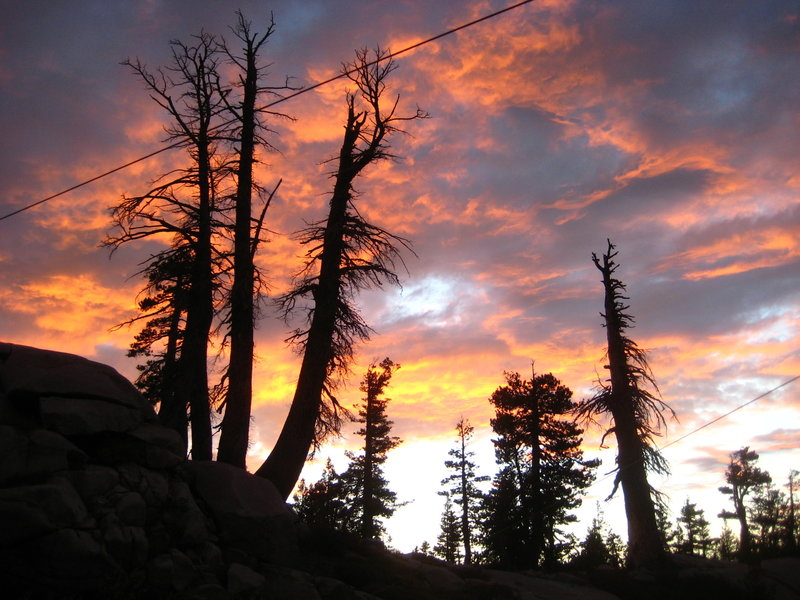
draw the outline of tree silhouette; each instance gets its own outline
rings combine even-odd
[[[784,531],[786,514],[788,506],[786,497],[781,491],[768,483],[757,487],[751,501],[751,510],[750,521],[756,528],[757,534],[755,544],[761,556],[776,556],[781,553],[785,537]]]
[[[345,495],[342,488],[342,483],[329,458],[319,481],[309,485],[301,479],[294,497],[294,507],[300,519],[308,525],[328,529],[342,529],[349,508],[345,503]]]
[[[181,348],[186,307],[185,302],[191,256],[188,246],[184,245],[163,251],[152,257],[140,273],[146,277],[147,284],[136,300],[141,314],[117,326],[119,328],[144,320],[145,324],[135,336],[127,354],[130,357],[145,357],[145,363],[136,366],[139,373],[135,383],[145,398],[157,407],[162,422],[179,424],[181,436],[186,446],[186,407],[177,406],[174,393],[175,368]]]
[[[575,409],[571,391],[551,374],[534,375],[531,380],[523,380],[518,373],[505,373],[507,385],[497,388],[490,399],[495,408],[495,416],[490,422],[498,437],[494,440],[497,462],[504,466],[495,481],[495,487],[489,494],[487,508],[502,509],[502,513],[489,514],[485,523],[484,545],[488,555],[501,564],[512,566],[554,566],[570,548],[558,540],[564,535],[561,526],[575,520],[572,511],[580,505],[582,491],[591,484],[596,461],[583,461],[580,447],[582,430],[570,419],[563,418]],[[511,506],[502,507],[512,499]],[[506,539],[510,532],[514,539]]]
[[[724,560],[731,560],[735,558],[738,552],[738,545],[735,535],[725,522],[719,538],[716,541],[715,554],[717,558]]]
[[[710,541],[709,534],[709,523],[705,518],[703,510],[697,508],[696,504],[690,503],[688,497],[681,509],[677,521],[682,527],[680,531],[683,539],[678,541],[678,549],[683,552],[692,555],[699,549],[702,555],[706,556],[706,551]]]
[[[190,43],[171,41],[172,61],[168,67],[151,72],[138,60],[124,62],[143,81],[152,99],[171,117],[167,129],[168,139],[185,147],[190,158],[190,165],[161,177],[153,188],[141,196],[127,197],[112,210],[112,218],[119,232],[106,238],[102,244],[113,250],[126,243],[156,236],[172,236],[171,248],[151,257],[144,271],[150,278],[150,289],[157,289],[159,275],[168,273],[155,266],[180,257],[181,264],[186,266],[186,280],[181,282],[180,303],[168,318],[183,318],[180,349],[169,373],[172,380],[170,391],[163,399],[160,416],[165,425],[174,429],[186,440],[187,407],[190,415],[192,438],[192,458],[209,461],[212,452],[210,410],[207,368],[208,342],[213,319],[216,263],[212,239],[216,227],[215,218],[222,182],[228,171],[224,153],[218,153],[220,142],[219,115],[225,105],[218,79],[220,48],[217,38],[203,32]]]
[[[297,385],[287,418],[275,446],[257,474],[272,480],[281,494],[288,497],[297,480],[311,448],[341,427],[341,409],[335,397],[336,376],[346,373],[357,341],[367,339],[370,331],[354,304],[354,296],[361,289],[386,282],[397,283],[398,278],[394,270],[400,247],[408,247],[408,242],[366,221],[355,207],[353,183],[368,165],[379,160],[392,158],[387,139],[399,130],[400,123],[426,117],[420,109],[408,116],[397,114],[398,99],[386,101],[386,80],[395,67],[387,51],[376,49],[374,61],[367,50],[359,50],[348,76],[358,90],[346,95],[347,114],[327,219],[310,226],[300,234],[300,242],[308,248],[305,266],[299,275],[294,289],[283,297],[282,304],[287,318],[303,299],[311,298],[311,305],[307,307],[307,326],[296,331],[289,339],[298,344],[303,354]]]
[[[792,554],[796,552],[798,543],[797,540],[797,523],[795,511],[795,492],[797,484],[796,478],[800,473],[796,470],[792,469],[789,474],[789,478],[786,487],[788,491],[788,504],[786,508],[786,516],[784,522],[784,545],[788,554]]]
[[[719,491],[726,495],[730,495],[734,506],[734,511],[722,511],[719,516],[723,518],[736,518],[740,525],[739,548],[739,557],[742,562],[749,562],[753,557],[752,536],[747,517],[746,498],[757,487],[771,482],[770,475],[755,465],[758,459],[758,454],[747,447],[743,447],[730,455],[730,461],[725,473],[725,478],[728,485],[720,487]]]
[[[602,438],[614,432],[617,442],[617,469],[612,496],[620,484],[622,486],[628,527],[628,561],[633,566],[663,561],[666,556],[662,538],[657,523],[653,496],[655,492],[648,483],[647,470],[665,474],[668,470],[665,460],[653,444],[653,439],[665,425],[664,411],[675,415],[661,399],[644,351],[626,335],[626,329],[633,327],[634,319],[629,313],[624,283],[614,276],[618,266],[614,260],[618,253],[609,239],[606,253],[601,258],[592,253],[593,263],[602,274],[605,293],[605,311],[602,315],[606,326],[609,379],[600,382],[598,391],[591,399],[581,402],[577,414],[579,419],[594,420],[599,415],[610,415],[612,423]]]
[[[390,435],[392,423],[387,417],[386,408],[390,399],[384,396],[385,389],[398,365],[386,357],[379,365],[370,365],[362,381],[360,388],[365,395],[355,420],[363,426],[356,433],[364,438],[363,452],[359,456],[348,452],[351,462],[347,470],[340,477],[348,494],[347,503],[349,507],[348,529],[365,539],[378,539],[384,530],[378,518],[391,516],[397,507],[396,494],[388,488],[388,483],[383,475],[382,466],[387,458],[387,453],[401,443],[400,438]]]
[[[479,476],[475,474],[474,452],[467,450],[475,429],[462,417],[456,425],[456,447],[449,450],[448,454],[453,459],[445,461],[445,466],[452,472],[440,483],[451,486],[443,492],[438,492],[447,496],[449,502],[452,497],[461,508],[460,523],[460,540],[464,548],[464,564],[468,565],[472,564],[472,531],[476,524],[477,510],[483,497],[482,492],[477,488],[476,483],[489,480],[489,476]]]
[[[448,562],[452,563],[456,563],[461,559],[460,547],[462,543],[462,535],[460,519],[455,512],[449,494],[446,494],[446,500],[441,519],[440,532],[437,538],[437,542],[434,547],[434,551],[439,557]]]
[[[218,410],[225,410],[221,426],[217,460],[244,468],[248,445],[252,398],[252,381],[256,303],[262,281],[253,261],[260,243],[265,214],[278,186],[268,196],[254,180],[253,173],[257,147],[271,149],[271,145],[264,135],[269,132],[260,117],[265,114],[287,118],[285,115],[257,107],[258,99],[265,94],[275,95],[289,86],[268,87],[262,83],[264,66],[260,64],[259,53],[275,30],[272,19],[264,33],[253,32],[251,23],[238,11],[238,21],[233,33],[242,46],[241,52],[232,51],[226,43],[222,42],[222,50],[236,69],[238,78],[236,86],[241,93],[237,101],[232,101],[230,93],[222,93],[226,108],[225,114],[232,117],[233,122],[227,129],[228,140],[235,146],[232,170],[236,180],[233,196],[233,280],[228,299],[228,314],[230,353],[224,401]],[[259,218],[253,216],[253,192],[264,196]]]
[[[596,508],[596,514],[587,530],[586,536],[580,544],[580,550],[572,562],[573,565],[586,569],[602,566],[620,567],[623,561],[624,547],[621,538],[610,529],[605,520],[599,503]]]

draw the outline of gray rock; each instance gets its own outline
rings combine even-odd
[[[69,469],[83,468],[88,459],[87,455],[70,441],[57,433],[43,429],[38,429],[31,432],[30,437],[30,443],[31,449],[29,454],[27,470],[40,471],[57,471],[64,469],[60,466],[65,462]]]
[[[148,551],[148,542],[143,528],[120,525],[114,525],[105,529],[103,536],[105,547],[109,555],[113,557],[119,564],[126,568],[144,567],[147,559]]]
[[[230,554],[229,560],[239,560],[242,555],[249,556],[253,559],[280,564],[291,564],[296,558],[298,550],[298,536],[297,517],[285,503],[270,481],[250,474],[243,470],[223,463],[191,461],[186,465],[196,496],[202,501],[213,518],[222,544]]]
[[[463,592],[465,585],[464,581],[449,569],[421,562],[403,558],[405,565],[413,570],[414,577],[425,581],[431,589],[453,593],[459,593]]]
[[[147,507],[143,498],[139,493],[131,491],[121,495],[116,501],[115,511],[121,522],[130,526],[144,526],[147,515]]]
[[[66,397],[98,398],[141,411],[144,415],[148,407],[152,415],[152,409],[141,397],[133,385],[110,366],[92,361],[76,355],[13,344],[4,344],[4,348],[0,355],[0,386],[9,397],[19,392],[32,392],[39,396],[52,395]]]
[[[141,410],[101,399],[81,397],[40,396],[39,400],[42,423],[44,427],[68,436],[83,435],[105,432],[122,432],[132,429],[142,422],[143,416]]]
[[[0,462],[0,484],[5,485],[20,482],[41,480],[53,473],[83,466],[87,459],[86,454],[60,435],[44,430],[22,431],[6,425],[0,425],[0,454],[3,458]]]
[[[116,468],[122,483],[127,489],[137,491],[144,499],[148,506],[157,509],[171,498],[169,476],[162,471],[144,467],[135,463],[118,464]]]
[[[261,574],[244,565],[237,563],[232,563],[229,567],[227,573],[227,590],[233,595],[251,592],[259,589],[265,584],[265,577]]]
[[[89,464],[81,469],[67,471],[63,473],[64,477],[68,478],[72,485],[87,505],[90,506],[97,501],[99,496],[105,496],[119,484],[120,478],[117,470],[104,466]]]
[[[39,576],[56,589],[79,590],[100,590],[119,585],[124,575],[118,564],[105,553],[101,544],[88,532],[72,529],[60,529],[39,540],[36,546],[35,560],[31,561]]]
[[[182,552],[176,549],[171,549],[170,554],[173,566],[172,579],[172,585],[174,589],[179,591],[187,589],[198,574],[195,566],[189,557]]]
[[[176,431],[167,428],[155,423],[146,422],[140,424],[134,429],[128,432],[129,436],[140,441],[149,446],[163,449],[168,451],[181,459],[186,459],[182,440]]]
[[[185,591],[197,576],[196,568],[188,556],[174,549],[169,552],[157,556],[150,560],[147,569],[149,583],[155,587],[165,590]]]
[[[265,571],[266,579],[264,587],[265,593],[263,597],[268,598],[300,600],[323,600],[308,573],[280,567],[268,567]]]
[[[71,527],[79,528],[87,524],[89,517],[88,512],[81,498],[65,478],[61,480],[40,484],[0,489],[0,530],[3,534],[0,538],[0,544],[8,547],[59,529]]]
[[[620,600],[617,596],[604,591],[589,587],[575,585],[520,573],[489,570],[482,571],[487,577],[485,582],[493,586],[496,590],[505,589],[505,596],[501,595],[497,597],[513,597],[522,600]]]
[[[175,479],[170,481],[170,493],[162,512],[164,523],[180,547],[193,547],[208,541],[210,536],[207,524],[207,518],[198,505],[187,483],[182,480]]]
[[[16,480],[25,479],[29,476],[27,472],[29,444],[29,437],[11,426],[0,425],[0,455],[2,459],[0,463],[0,484],[10,483]],[[30,473],[30,477],[35,477],[41,473]]]

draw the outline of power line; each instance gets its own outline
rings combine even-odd
[[[750,400],[739,405],[720,416],[702,425],[680,437],[666,444],[657,450],[661,451],[680,442],[706,428],[726,418],[732,414],[746,407],[788,385],[800,379],[800,375],[797,375]],[[617,466],[615,469],[593,482],[598,483],[621,471],[622,466]],[[642,459],[638,459],[630,463],[626,463],[626,467],[634,465]]]
[[[684,435],[672,441],[660,448],[662,450],[672,446],[707,427],[719,421],[767,396],[799,379],[800,375],[797,375],[781,384],[744,403],[737,406],[726,413],[706,423]]]
[[[0,221],[4,220],[99,180],[159,154],[183,145],[183,140],[163,147],[150,153],[88,179],[47,197],[39,200],[7,214],[0,216]],[[458,26],[411,45],[398,51],[376,59],[364,65],[368,67],[394,58],[407,53],[413,50],[508,12],[535,1],[536,0],[524,0]],[[257,109],[262,111],[324,86],[356,72],[357,68],[343,71],[336,75],[278,99]],[[231,119],[211,129],[216,130],[232,124],[236,119]]]

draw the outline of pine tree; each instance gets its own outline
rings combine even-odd
[[[574,565],[584,569],[589,569],[604,565],[616,567],[621,566],[623,560],[624,546],[620,537],[611,530],[605,521],[603,513],[598,502],[595,516],[587,530],[586,535],[580,546],[580,551],[573,561]]]
[[[624,283],[614,276],[617,269],[615,247],[609,240],[607,252],[600,258],[593,252],[592,259],[596,267],[602,274],[605,294],[603,315],[606,329],[609,379],[601,383],[594,397],[581,403],[578,413],[579,419],[592,420],[599,415],[609,414],[613,422],[603,438],[613,432],[617,441],[617,472],[612,493],[621,485],[624,499],[628,528],[628,559],[633,567],[666,560],[666,553],[656,519],[657,492],[648,484],[647,472],[668,473],[667,463],[653,444],[653,437],[660,434],[665,425],[664,411],[673,414],[670,408],[662,401],[645,353],[625,332],[633,326],[634,318],[627,311]]]
[[[797,525],[795,499],[795,492],[797,488],[797,477],[800,473],[796,470],[792,469],[789,474],[789,478],[786,487],[788,491],[788,504],[786,508],[786,515],[784,521],[784,547],[787,554],[791,555],[796,553],[798,544],[797,533]]]
[[[362,403],[358,407],[356,422],[363,424],[356,434],[364,438],[364,445],[361,454],[347,453],[351,461],[347,469],[340,477],[349,511],[343,527],[365,539],[379,539],[384,531],[381,519],[390,517],[398,506],[395,492],[388,488],[388,482],[383,475],[382,466],[387,458],[387,453],[401,443],[400,438],[390,435],[393,423],[387,418],[386,409],[390,399],[384,396],[385,389],[388,385],[393,374],[401,366],[386,358],[379,364],[370,365],[359,388],[365,395]]]
[[[519,497],[519,489],[513,467],[504,467],[493,478],[491,489],[482,501],[479,511],[479,528],[480,542],[483,548],[482,563],[505,569],[513,569],[525,566],[521,557],[527,556],[526,541],[520,533],[523,529],[521,525],[526,519]]]
[[[580,493],[591,484],[597,461],[582,461],[581,438],[582,430],[570,419],[563,418],[575,409],[571,391],[551,374],[534,375],[531,380],[523,380],[518,373],[506,373],[506,385],[497,389],[489,400],[495,407],[495,417],[490,421],[497,437],[494,441],[497,461],[502,467],[495,480],[495,485],[486,500],[484,512],[489,513],[484,523],[483,544],[488,555],[497,563],[512,567],[554,566],[569,550],[562,525],[575,521],[573,512],[581,503]]]
[[[453,459],[445,461],[445,466],[452,472],[441,482],[443,486],[450,486],[444,491],[439,493],[448,496],[448,503],[451,497],[460,508],[460,535],[464,550],[464,565],[470,565],[473,561],[472,542],[474,529],[476,525],[477,511],[483,496],[476,483],[489,480],[488,476],[476,476],[475,471],[476,466],[472,458],[475,453],[467,449],[475,429],[462,417],[456,425],[457,438],[455,447],[447,452]]]
[[[434,550],[435,554],[444,560],[451,563],[458,563],[462,556],[460,550],[462,542],[461,524],[459,518],[455,512],[449,495],[446,495],[446,500],[441,520],[441,528]]]
[[[757,487],[770,483],[771,479],[770,475],[755,465],[758,459],[758,454],[747,447],[743,447],[730,455],[730,462],[724,474],[728,485],[718,488],[721,493],[731,496],[734,506],[734,511],[722,511],[719,516],[725,519],[734,518],[738,520],[740,525],[740,532],[738,548],[739,557],[742,562],[749,562],[753,557],[753,548],[752,535],[748,520],[746,499]]]
[[[345,495],[342,488],[342,483],[329,457],[320,480],[310,485],[301,479],[294,497],[294,507],[300,519],[309,526],[338,530],[342,527],[349,509],[345,503]]]
[[[705,519],[703,510],[697,508],[696,504],[690,503],[688,497],[683,505],[677,519],[678,523],[683,526],[683,540],[678,546],[678,550],[692,556],[698,548],[704,557],[710,541],[709,534],[709,522]]]
[[[757,487],[751,502],[750,513],[750,521],[757,529],[755,544],[761,556],[776,556],[780,554],[785,537],[783,529],[788,509],[787,499],[781,491],[769,484]]]
[[[738,552],[738,544],[734,533],[728,526],[726,521],[723,527],[720,536],[716,541],[715,556],[722,560],[731,560],[735,558]]]
[[[679,528],[674,528],[670,518],[670,510],[666,503],[656,503],[656,522],[665,548],[669,548],[675,546],[675,541],[679,531]]]
[[[412,553],[423,556],[433,556],[433,553],[431,549],[430,544],[426,539],[420,545],[415,547]]]

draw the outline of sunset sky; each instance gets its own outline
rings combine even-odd
[[[379,288],[358,298],[374,336],[359,349],[351,384],[339,393],[346,405],[359,400],[358,382],[369,362],[388,356],[401,365],[388,392],[395,433],[405,440],[386,465],[398,499],[409,502],[388,525],[393,545],[403,551],[436,538],[443,499],[436,494],[460,415],[474,424],[481,473],[494,474],[488,398],[508,370],[552,372],[574,391],[576,399],[588,397],[603,370],[602,285],[590,257],[613,240],[637,325],[630,335],[648,352],[663,398],[678,414],[659,443],[665,445],[800,374],[800,24],[795,1],[542,0],[405,54],[390,82],[406,112],[418,105],[432,115],[392,141],[400,160],[373,166],[357,184],[359,210],[376,224],[414,241],[399,288]],[[335,74],[357,47],[381,45],[395,51],[512,3],[508,0],[243,1],[4,1],[0,21],[0,216],[162,147],[164,116],[121,61],[134,56],[153,68],[169,61],[169,42],[204,30],[229,36],[239,6],[261,31],[272,10],[277,27],[264,55],[274,84],[289,76],[305,87]],[[98,245],[110,228],[109,210],[124,194],[142,193],[156,176],[185,159],[172,150],[0,223],[0,340],[81,354],[135,377],[135,363],[124,354],[137,329],[112,329],[135,314],[138,265],[158,248],[152,243],[125,247],[112,256]],[[295,121],[273,122],[275,154],[264,156],[258,179],[267,188],[284,179],[268,216],[271,240],[259,257],[271,287],[257,332],[256,392],[250,468],[258,467],[277,436],[296,382],[299,359],[283,342],[293,327],[279,319],[272,298],[288,288],[302,249],[290,233],[326,215],[330,163],[341,142],[345,85],[341,80],[280,105]],[[749,444],[780,486],[800,463],[800,380],[664,450],[673,474],[653,482],[668,494],[676,511],[687,497],[704,508],[715,532],[727,498],[718,492],[730,452]],[[612,486],[613,443],[583,506],[579,535]],[[343,469],[344,451],[360,441],[349,434],[325,447],[305,474],[314,480],[328,455]],[[602,505],[618,533],[625,535],[621,497]],[[598,456],[601,429],[585,432],[586,456]]]

